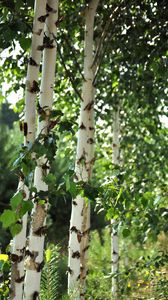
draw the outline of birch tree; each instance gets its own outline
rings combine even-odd
[[[24,147],[30,147],[33,143],[35,138],[36,106],[36,97],[38,90],[38,82],[39,68],[41,57],[41,51],[37,48],[43,43],[44,29],[44,21],[47,16],[46,11],[46,1],[41,2],[40,0],[35,0],[34,16],[34,20],[32,38],[31,54],[30,55],[27,73],[26,85],[25,98],[25,121],[21,124],[21,128],[24,132]],[[13,240],[13,244],[11,252],[12,269],[11,272],[11,299],[20,300],[22,299],[23,290],[24,274],[24,261],[26,241],[27,221],[27,212],[21,220],[22,228],[19,234],[16,235]],[[24,181],[24,177],[21,176],[19,182],[18,188],[18,192],[22,190],[23,198],[26,201],[29,197],[29,190]]]
[[[41,272],[43,264],[44,237],[45,233],[46,218],[48,205],[48,201],[47,197],[48,187],[44,180],[44,176],[48,173],[50,167],[48,162],[47,153],[37,159],[37,166],[35,170],[34,181],[34,185],[38,193],[43,195],[43,199],[38,199],[34,204],[34,208],[32,214],[32,219],[29,238],[28,256],[25,263],[26,271],[24,294],[23,299],[28,300],[37,299],[39,298],[40,284]],[[52,0],[48,0],[47,3],[48,17],[46,21],[45,32],[45,38],[42,47],[44,49],[43,56],[42,77],[40,91],[40,96],[38,114],[39,112],[37,135],[41,144],[44,144],[45,137],[49,136],[50,130],[53,125],[50,116],[53,100],[53,93],[55,74],[56,52],[56,43],[55,39],[56,33],[56,24],[58,17],[58,1]]]
[[[80,111],[78,136],[75,169],[76,181],[85,183],[88,182],[91,176],[92,167],[94,160],[94,153],[93,149],[94,143],[94,112],[93,108],[94,104],[94,91],[93,82],[94,78],[93,63],[93,44],[94,20],[99,0],[92,0],[86,8],[85,11],[85,35],[84,58],[84,75],[85,81],[83,82],[81,107]],[[72,210],[70,224],[69,254],[68,267],[68,291],[70,294],[72,290],[76,290],[75,299],[84,299],[84,284],[86,276],[86,265],[90,224],[90,204],[85,202],[84,196],[78,195],[72,202]],[[81,292],[80,289],[80,284],[81,286]]]
[[[111,222],[112,227],[111,240],[111,248],[112,268],[112,295],[114,299],[117,299],[118,295],[118,285],[117,274],[119,266],[119,240],[117,227],[117,223],[115,219],[112,219]],[[113,118],[113,135],[112,154],[112,162],[114,166],[119,166],[120,162],[119,161],[120,143],[119,139],[120,131],[120,107],[119,103],[114,107]]]

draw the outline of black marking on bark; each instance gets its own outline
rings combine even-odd
[[[44,49],[44,45],[38,45],[37,48],[38,51],[43,51]]]
[[[27,256],[30,256],[30,258],[34,258],[34,256],[35,256],[33,252],[32,252],[27,249],[25,252],[26,257]]]
[[[117,147],[117,144],[113,143],[112,145],[113,147]]]
[[[12,262],[18,262],[18,263],[22,261],[23,260],[23,256],[22,255],[20,256],[15,254],[11,254],[10,257]]]
[[[63,20],[64,18],[62,15],[55,23],[56,26],[58,27]]]
[[[83,161],[85,161],[85,157],[83,153],[80,158],[77,160],[77,164],[79,164]]]
[[[79,128],[79,129],[84,130],[86,129],[86,127],[83,122],[82,122]]]
[[[23,190],[22,192],[23,198],[26,198],[26,192]]]
[[[58,11],[54,9],[47,4],[46,5],[46,9],[48,12],[55,13]]]
[[[54,43],[55,39],[52,39],[46,35],[44,35],[43,45],[45,49],[46,48],[50,49],[55,48],[55,47]]]
[[[84,112],[86,110],[90,111],[92,108],[94,104],[94,101],[89,102],[86,106],[85,105]]]
[[[39,92],[40,91],[39,86],[37,81],[33,80],[32,84],[31,85],[29,81],[27,81],[27,83],[26,86],[27,84],[27,89],[29,92],[34,94],[35,93]]]
[[[72,254],[72,258],[76,258],[79,259],[80,258],[80,254],[79,251],[74,252]]]
[[[88,144],[94,144],[95,143],[93,138],[89,138],[87,141]]]
[[[22,220],[19,220],[15,223],[21,225],[22,225]]]
[[[55,45],[51,44],[44,44],[43,47],[47,49],[51,49],[55,48]]]
[[[113,250],[113,255],[118,255],[118,253],[117,252]]]
[[[29,257],[33,260],[34,258],[35,260],[38,255],[38,252],[36,251],[32,251],[31,253],[31,251],[27,249],[25,253],[26,256],[31,256]]]
[[[78,242],[80,243],[81,242],[82,234],[80,231],[78,231],[77,236]]]
[[[46,171],[47,170],[51,168],[46,164],[43,164],[42,167],[42,169]]]
[[[88,234],[89,234],[90,230],[90,228],[86,229],[88,230],[83,231],[83,236],[84,236]]]
[[[67,271],[71,276],[73,274],[73,270],[69,267],[68,267]]]
[[[36,270],[37,272],[41,272],[42,268],[43,270],[44,265],[44,261],[40,262],[42,263],[36,263]]]
[[[37,104],[37,111],[39,115],[44,117],[45,119],[46,116],[46,112],[43,107],[40,106],[39,101]]]
[[[82,271],[83,273],[84,268],[82,265],[80,268],[81,273]]]
[[[19,123],[19,127],[21,132],[23,131],[23,122],[20,121]]]
[[[43,226],[41,227],[35,231],[33,231],[34,234],[38,236],[41,236],[46,234],[46,226]]]
[[[28,130],[28,125],[25,121],[23,125],[24,136],[27,136]]]
[[[89,248],[89,244],[88,246],[86,246],[83,250],[84,254]]]
[[[19,174],[18,175],[21,181],[22,181],[26,178],[25,177],[22,171],[20,170],[19,169]]]
[[[53,129],[58,123],[59,125],[60,117],[59,117],[55,120],[50,121],[48,127],[47,125],[47,130],[49,134],[49,131]]]
[[[94,164],[94,163],[96,159],[94,156],[89,162],[90,164]]]
[[[38,18],[38,21],[42,23],[43,23],[47,20],[45,19],[49,16],[48,12],[46,15],[43,15]]]
[[[19,277],[16,279],[15,280],[16,283],[20,283],[24,281],[25,275],[21,277]]]
[[[20,248],[20,252],[24,254],[25,252],[25,248],[24,246],[21,250]]]
[[[79,243],[81,242],[82,234],[75,226],[72,226],[70,230],[72,232],[70,233],[75,232],[77,234],[77,238]]]
[[[93,127],[89,127],[90,132],[91,131],[94,131],[96,129]]]
[[[83,291],[81,294],[80,292],[80,297],[84,297],[85,295],[85,293]],[[84,279],[83,277],[82,279]]]
[[[39,298],[39,293],[36,291],[33,293],[32,300],[38,300]]]
[[[36,66],[37,68],[38,65],[35,60],[31,57],[29,59],[29,65],[34,66]]]
[[[72,203],[73,205],[77,206],[77,202],[73,200]]]
[[[80,180],[79,179],[76,173],[74,175],[74,179],[76,180]]]
[[[78,229],[74,226],[73,225],[70,229],[71,232],[73,232],[77,233],[78,231]]]
[[[36,32],[33,33],[40,36],[43,30],[44,29],[40,29]]]
[[[80,273],[77,278],[77,282],[80,278]]]

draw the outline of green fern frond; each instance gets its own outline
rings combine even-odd
[[[42,273],[41,283],[40,294],[40,300],[56,300],[58,296],[59,282],[58,275],[58,271],[59,251],[59,247],[56,245],[50,245],[48,249],[46,250],[45,255],[45,264]]]

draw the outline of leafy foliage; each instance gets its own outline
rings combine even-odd
[[[82,67],[83,63],[84,9],[88,1],[72,1],[62,0],[60,4],[60,15],[64,16],[58,27],[58,55],[57,72],[55,88],[55,109],[51,115],[47,139],[42,133],[30,147],[21,149],[19,156],[15,161],[15,170],[19,176],[24,176],[25,181],[30,187],[30,200],[43,201],[49,196],[51,206],[47,222],[49,228],[47,237],[48,241],[60,241],[66,247],[68,236],[69,217],[72,198],[80,192],[87,200],[90,198],[95,217],[95,207],[100,211],[99,215],[92,219],[92,226],[96,228],[104,227],[112,217],[116,219],[120,234],[121,241],[128,242],[130,248],[134,245],[141,250],[145,247],[151,247],[149,241],[156,245],[158,236],[162,232],[167,233],[167,169],[167,137],[168,130],[163,125],[161,119],[167,115],[167,64],[168,60],[167,41],[167,2],[154,0],[134,1],[100,1],[96,17],[95,32],[95,51],[98,62],[94,84],[96,88],[95,106],[96,128],[96,157],[92,183],[86,185],[74,183],[74,152],[76,141],[74,134],[77,130],[76,120],[79,110],[81,94],[81,83],[83,79]],[[17,91],[25,87],[24,81],[28,50],[30,46],[30,36],[33,17],[33,1],[2,0],[0,10],[1,14],[0,41],[2,53],[2,63],[0,83],[5,82],[9,84],[8,95],[12,90]],[[31,202],[24,203],[22,195],[19,191],[11,200],[11,209],[8,204],[16,184],[13,175],[9,175],[9,162],[13,153],[14,141],[10,142],[11,147],[6,147],[7,133],[3,126],[0,136],[1,143],[0,206],[7,210],[0,216],[5,228],[10,227],[12,235],[18,233],[22,225],[17,222],[23,214],[31,210]],[[162,269],[163,265],[159,256],[141,259],[137,256],[133,258],[136,262],[130,271],[122,269],[120,274],[122,293],[128,298],[131,294],[137,298],[137,294],[133,294],[139,287],[148,286],[145,282],[155,276],[158,279],[154,291],[158,300],[167,297],[165,287],[168,279],[156,272],[157,265]],[[109,256],[109,252],[101,247],[108,247],[106,240],[102,242],[101,234],[93,234],[93,243],[91,247],[91,253],[95,266],[99,265],[99,271],[90,263],[91,270],[88,281],[88,299],[102,299],[110,297],[110,277],[109,262],[103,260],[102,256]],[[121,104],[121,168],[116,170],[111,164],[112,148],[112,113],[120,102]],[[52,173],[47,175],[44,171],[44,180],[49,186],[49,195],[38,192],[32,186],[35,162],[32,158],[32,152],[39,158],[47,153],[47,163],[51,165]],[[138,271],[143,280],[138,287],[133,276]],[[5,115],[7,106],[5,103],[0,118],[1,124],[6,120]],[[23,105],[22,98],[15,109],[21,112]],[[10,128],[13,117],[10,113],[10,122]],[[0,238],[3,244],[4,232]],[[58,233],[55,228],[62,228]],[[146,273],[149,267],[150,275]],[[43,169],[48,169],[46,164]],[[139,250],[134,248],[134,253]],[[16,56],[13,50],[17,50]],[[54,162],[55,156],[57,150],[57,156]]]
[[[60,250],[58,246],[51,245],[46,251],[45,254],[45,265],[42,272],[41,286],[40,293],[40,299],[43,300],[47,299],[50,300],[54,300],[58,299],[58,289],[60,282],[59,283],[58,272],[58,261],[60,256],[59,251]]]
[[[0,282],[0,299],[2,300],[6,300],[8,298],[9,294],[9,276],[10,266],[10,262],[7,255],[3,254],[0,254],[0,275],[1,273]]]

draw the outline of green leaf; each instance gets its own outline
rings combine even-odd
[[[116,201],[115,206],[116,206],[118,201],[122,195],[123,191],[123,188],[121,187],[118,194],[116,198]]]
[[[45,176],[44,180],[47,185],[52,184],[54,184],[56,182],[56,178],[54,174],[49,173],[49,174]]]
[[[10,229],[10,231],[13,237],[18,234],[21,230],[22,229],[22,225],[20,224],[14,224]]]
[[[73,133],[75,131],[72,129],[72,125],[73,125],[71,122],[67,121],[63,121],[60,123],[59,130],[60,132],[69,131]]]
[[[40,199],[39,201],[38,199],[38,204],[43,205],[45,205],[46,201],[47,200],[44,200]]]
[[[19,211],[19,217],[21,217],[26,214],[26,213],[31,211],[33,207],[33,203],[29,200],[28,201],[24,201],[22,202],[22,206],[20,210]]]
[[[53,110],[50,115],[50,118],[54,118],[58,116],[63,116],[63,114],[61,110]]]
[[[10,201],[12,209],[15,210],[22,201],[23,199],[23,195],[22,191],[18,191],[11,199]]]
[[[69,175],[65,175],[64,177],[66,186],[66,191],[69,191],[70,189],[70,180]]]
[[[110,207],[107,212],[106,215],[107,220],[111,220],[113,217],[115,213],[115,211],[114,207]]]
[[[30,189],[31,193],[37,193],[37,188],[35,187],[31,187]]]
[[[8,228],[9,227],[13,224],[15,223],[16,219],[16,213],[14,211],[10,210],[4,210],[4,211],[0,217],[0,221],[2,222],[4,228]]]
[[[123,229],[122,233],[124,238],[128,237],[130,234],[130,230],[128,228],[124,228],[126,229]]]
[[[2,260],[0,260],[0,271],[4,270],[3,269],[4,261]]]
[[[144,198],[142,198],[141,202],[144,208],[147,207],[148,203],[148,199]]]
[[[75,182],[71,181],[70,182],[70,186],[69,191],[73,199],[74,198],[76,197],[78,192],[77,193],[77,188]]]
[[[22,37],[19,38],[20,45],[23,50],[28,50],[28,48],[30,48],[31,43],[31,39],[26,37],[26,38],[22,36]]]

